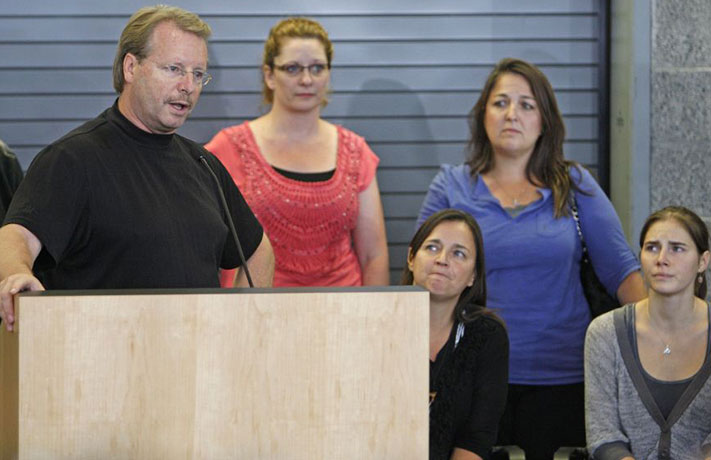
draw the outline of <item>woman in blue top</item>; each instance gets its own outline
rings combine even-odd
[[[496,66],[486,82],[479,99],[470,114],[470,158],[463,166],[444,165],[431,184],[419,215],[418,224],[440,209],[454,208],[470,212],[480,224],[484,236],[488,293],[487,304],[505,319],[510,337],[510,363],[508,402],[501,424],[498,444],[516,444],[523,448],[529,460],[550,459],[559,446],[581,446],[585,444],[583,396],[583,346],[585,332],[591,318],[580,280],[581,245],[569,207],[569,197],[575,195],[582,229],[595,271],[607,290],[624,303],[645,297],[638,261],[627,244],[618,218],[610,202],[590,174],[563,156],[564,124],[552,89],[546,77],[533,65],[517,59],[503,59]]]

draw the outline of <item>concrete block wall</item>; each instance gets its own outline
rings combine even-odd
[[[685,0],[681,1],[655,0],[653,4],[652,19],[651,80],[651,118],[650,187],[651,209],[655,210],[667,205],[680,204],[688,207],[704,217],[707,223],[711,223],[711,27],[711,3],[707,0]]]

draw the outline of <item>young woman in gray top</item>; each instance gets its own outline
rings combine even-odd
[[[697,215],[684,207],[667,207],[651,215],[643,226],[640,238],[642,270],[648,287],[648,298],[608,313],[594,320],[587,331],[585,347],[586,422],[588,449],[595,459],[665,459],[684,460],[711,459],[711,339],[709,331],[710,313],[709,306],[703,299],[706,294],[706,271],[710,258],[708,228]]]

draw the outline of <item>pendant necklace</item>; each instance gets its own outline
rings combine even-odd
[[[665,340],[661,335],[658,328],[654,325],[649,311],[649,307],[647,307],[648,320],[651,327],[656,333],[656,336],[660,339],[664,346],[662,353],[665,357],[670,356],[672,351],[671,348],[671,341]]]
[[[526,192],[525,188],[517,193],[515,197],[512,197],[507,191],[493,175],[491,175],[492,180],[508,199],[512,201],[512,207],[515,208],[521,206],[522,204],[518,199]]]
[[[647,306],[648,319],[650,326],[654,331],[664,345],[664,349],[661,353],[666,357],[671,355],[672,351],[671,347],[672,341],[666,340],[662,337],[659,329],[654,324],[649,310],[649,306]],[[692,315],[696,308],[695,302],[692,308]]]

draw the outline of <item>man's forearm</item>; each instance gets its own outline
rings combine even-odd
[[[251,256],[247,262],[255,287],[271,287],[273,280],[275,264],[273,250],[270,242],[266,234],[263,234],[262,240],[259,246]],[[235,282],[235,287],[247,287],[248,285],[244,270],[240,268],[237,272]]]
[[[39,253],[41,245],[37,239],[25,228],[15,224],[9,224],[0,228],[0,280],[4,279],[13,274],[23,273],[24,274],[32,274],[32,268],[35,259]]]

